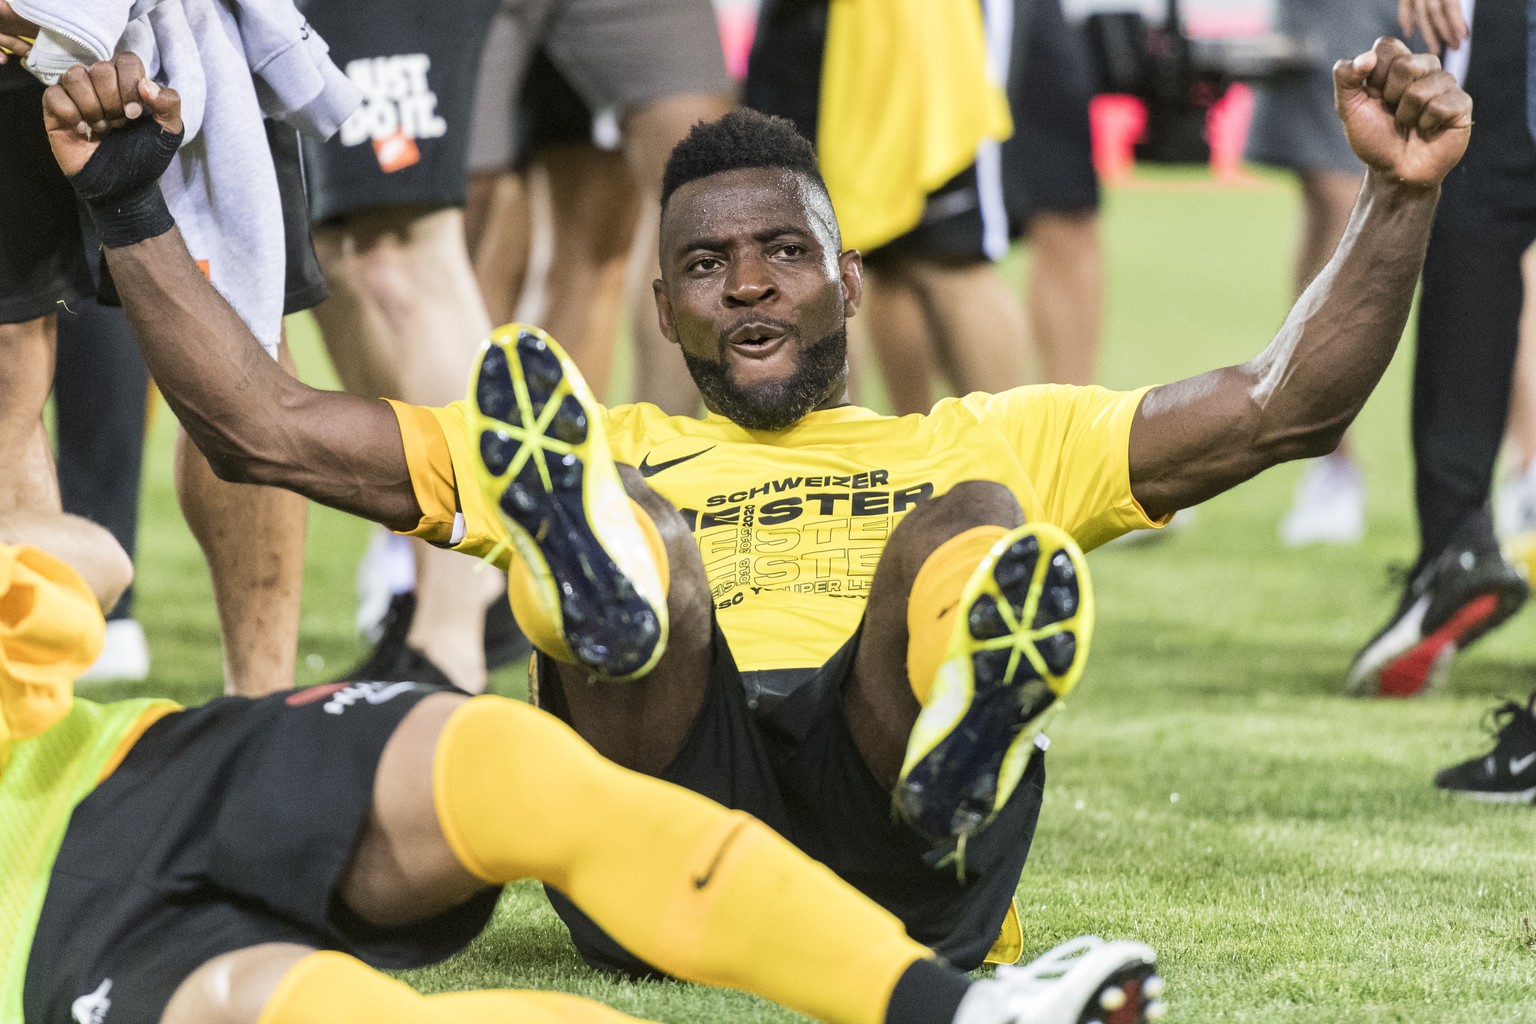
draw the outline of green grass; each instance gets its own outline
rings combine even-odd
[[[1088,676],[1054,725],[1049,787],[1039,834],[1020,889],[1031,950],[1084,931],[1139,937],[1160,949],[1173,993],[1173,1022],[1522,1022],[1536,1020],[1534,811],[1449,802],[1428,787],[1434,768],[1483,749],[1476,722],[1494,699],[1530,690],[1536,650],[1524,617],[1459,660],[1449,695],[1406,703],[1353,702],[1340,697],[1340,678],[1353,652],[1381,623],[1395,599],[1384,568],[1414,553],[1407,457],[1406,351],[1362,416],[1354,439],[1369,476],[1370,536],[1359,549],[1283,552],[1273,538],[1297,472],[1286,466],[1200,509],[1191,526],[1153,547],[1108,549],[1090,557],[1100,598],[1100,630]],[[1195,188],[1181,175],[1157,175],[1109,192],[1104,219],[1111,299],[1102,378],[1115,387],[1168,380],[1249,356],[1265,344],[1287,309],[1297,198],[1278,178],[1254,189]],[[793,1016],[748,997],[673,984],[617,984],[582,967],[538,889],[513,886],[485,937],[449,963],[408,976],[423,989],[510,986],[569,989],[662,1021],[787,1020]],[[219,670],[216,627],[202,562],[176,511],[170,485],[170,417],[161,410],[148,463],[139,610],[154,649],[156,688],[188,701],[213,695]],[[357,522],[319,508],[312,513],[299,682],[318,681],[360,653],[351,630],[353,568],[367,531]],[[309,380],[327,377],[310,333],[299,324],[301,363]]]

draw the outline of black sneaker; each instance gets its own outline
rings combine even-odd
[[[420,654],[406,644],[417,602],[414,592],[406,591],[393,596],[379,627],[380,634],[369,653],[356,665],[342,673],[332,681],[373,680],[393,680],[398,677],[389,674],[400,670],[396,668],[407,650]],[[486,608],[484,630],[484,652],[486,668],[490,671],[527,660],[532,651],[531,644],[518,628],[507,601],[498,597]]]
[[[1346,678],[1346,689],[1353,696],[1409,697],[1443,685],[1455,654],[1512,616],[1530,596],[1526,578],[1500,552],[1486,511],[1481,511],[1462,525],[1446,549],[1411,576],[1394,616],[1355,658]]]
[[[402,678],[389,674],[407,648],[406,639],[413,619],[416,602],[415,593],[407,591],[393,596],[379,626],[379,636],[371,649],[360,662],[336,676],[331,682],[342,682],[362,680],[395,681]]]
[[[1495,738],[1495,746],[1489,754],[1440,770],[1435,777],[1436,787],[1473,799],[1492,802],[1529,803],[1536,802],[1536,718],[1531,713],[1529,704],[1507,700],[1490,711],[1485,721],[1485,727]]]

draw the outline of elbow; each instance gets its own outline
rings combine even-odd
[[[1271,466],[1291,461],[1319,458],[1333,453],[1343,440],[1353,416],[1351,415],[1272,434],[1260,446],[1266,453],[1266,463]]]
[[[1299,441],[1296,452],[1286,460],[1320,458],[1333,453],[1343,441],[1348,425],[1342,425],[1335,428],[1331,427],[1313,431]]]
[[[199,445],[214,475],[221,481],[228,483],[260,483],[257,462],[247,453],[237,449]]]
[[[213,473],[219,480],[228,483],[263,485],[282,485],[283,476],[274,462],[264,456],[258,448],[233,438],[227,438],[207,443],[199,441],[198,447],[206,459]]]

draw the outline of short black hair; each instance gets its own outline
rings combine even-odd
[[[665,166],[660,203],[664,209],[671,195],[685,183],[719,173],[747,168],[784,168],[801,174],[816,184],[825,195],[827,190],[818,165],[812,144],[803,137],[789,120],[744,108],[733,111],[714,121],[696,123],[685,138],[674,147]]]

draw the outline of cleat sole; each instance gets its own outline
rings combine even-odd
[[[1035,730],[1027,728],[1077,683],[1088,653],[1093,617],[1091,590],[1080,550],[1067,534],[1048,524],[1026,524],[1000,540],[973,572],[960,601],[966,612],[915,725],[893,798],[897,812],[920,833],[938,840],[961,839],[983,828],[1012,794],[1026,766]]]
[[[506,528],[513,545],[535,579],[541,607],[551,629],[540,632],[561,636],[575,662],[594,674],[611,679],[633,678],[649,671],[664,652],[667,624],[663,587],[647,541],[629,509],[629,501],[601,431],[590,429],[600,410],[569,358],[541,330],[512,324],[495,331],[477,359],[473,377],[470,427],[480,459],[480,486]]]
[[[1159,997],[1163,991],[1162,980],[1153,964],[1135,960],[1110,975],[1093,999],[1089,1000],[1078,1020],[1078,1024],[1143,1024],[1160,1018],[1165,1008]],[[1156,994],[1149,990],[1155,987]]]

